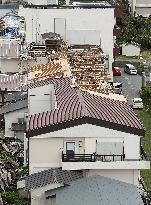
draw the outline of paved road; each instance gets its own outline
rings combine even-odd
[[[122,82],[122,88],[123,96],[124,94],[127,98],[129,102],[130,103],[131,103],[133,98],[136,97],[140,97],[139,92],[141,90],[142,84],[142,77],[139,75],[131,75],[124,73],[124,69],[121,69],[123,73],[121,76],[114,76],[113,81],[116,82]]]

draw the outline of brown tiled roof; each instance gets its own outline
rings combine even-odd
[[[69,77],[71,75],[70,73],[69,66],[66,60],[64,63],[62,59],[62,61],[56,60],[58,61],[54,61],[46,64],[39,64],[33,67],[30,67],[28,71],[28,78],[31,80],[35,80],[41,78],[47,77],[49,78],[51,76],[59,76],[57,77],[65,76]]]
[[[74,181],[78,179],[82,178],[82,172],[78,171],[73,171],[63,170],[60,168],[53,168],[55,169],[50,169],[46,170],[36,173],[30,175],[25,178],[25,190],[31,190],[48,185],[48,184],[52,184],[56,183],[60,184],[69,185]]]
[[[54,84],[57,103],[57,109],[50,111],[29,116],[29,120],[27,128],[27,135],[28,137],[42,134],[78,125],[87,123],[101,126],[116,130],[122,131],[135,134],[142,136],[144,133],[144,129],[142,124],[133,110],[127,102],[123,102],[91,94],[90,93],[81,91],[77,88],[71,87],[71,82],[70,78],[62,78],[58,79],[52,78],[53,79],[48,79],[44,81],[37,82],[34,84],[30,84],[29,88],[40,86],[47,84]]]

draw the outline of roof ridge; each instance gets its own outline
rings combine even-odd
[[[83,116],[88,116],[89,114],[88,110],[84,101],[83,94],[82,96],[82,91],[79,89],[77,89],[77,94],[82,107],[81,113],[82,111]]]

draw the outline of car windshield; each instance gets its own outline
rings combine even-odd
[[[142,103],[142,102],[141,98],[140,100],[138,99],[133,101],[135,102],[133,103]]]
[[[135,67],[130,67],[130,70],[136,70]]]

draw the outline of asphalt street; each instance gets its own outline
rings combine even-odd
[[[122,83],[122,92],[124,96],[126,96],[130,104],[132,103],[132,99],[136,97],[140,97],[139,91],[141,90],[142,84],[142,78],[141,76],[137,74],[138,75],[131,75],[124,73],[124,69],[121,68],[122,72],[122,75],[120,76],[114,76],[113,81],[116,82]]]

